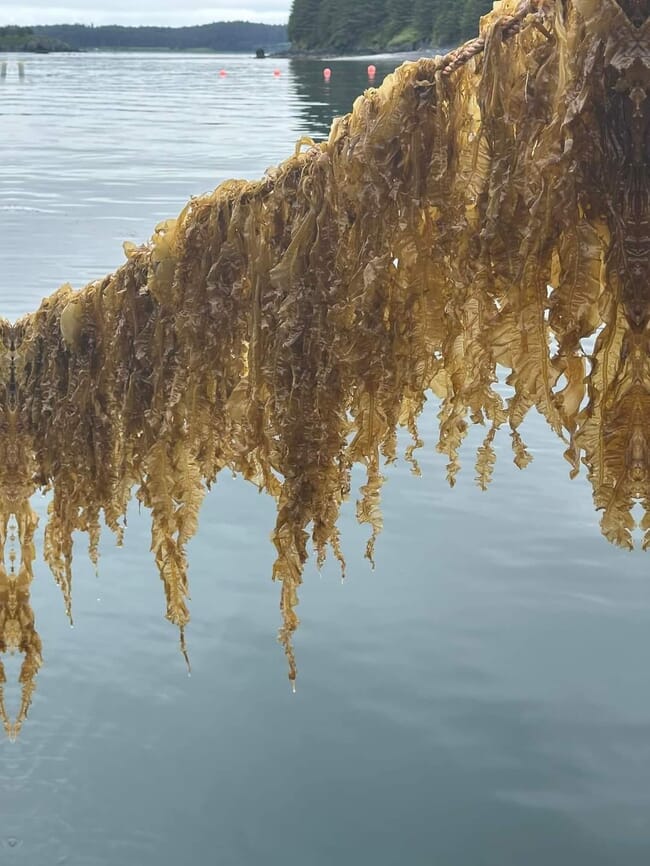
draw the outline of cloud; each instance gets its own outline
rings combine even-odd
[[[287,23],[292,0],[247,0],[244,7],[238,6],[231,0],[206,5],[188,0],[182,5],[175,0],[139,0],[135,9],[132,0],[115,0],[109,5],[94,5],[86,0],[68,0],[64,5],[58,6],[45,2],[25,0],[21,5],[4,6],[0,12],[0,24],[36,25],[70,23],[84,23],[98,26],[107,24],[140,25],[185,26],[232,20],[244,20],[275,24]]]

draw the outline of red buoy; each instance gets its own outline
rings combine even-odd
[[[326,67],[323,71],[323,76],[326,81],[328,81],[331,77],[332,72],[330,68]]]
[[[221,77],[225,77],[227,76],[227,72],[225,69],[221,69],[219,73],[220,78]]]
[[[375,77],[376,73],[376,69],[375,65],[371,64],[367,67],[367,73],[369,78],[371,79]]]

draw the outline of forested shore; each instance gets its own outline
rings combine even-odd
[[[479,18],[492,8],[492,0],[354,0],[294,0],[287,26],[245,22],[219,22],[203,25],[183,27],[142,26],[134,27],[115,25],[100,26],[69,24],[28,27],[0,26],[0,51],[164,50],[177,51],[252,51],[262,48],[266,53],[313,54],[324,53],[402,51],[434,46],[452,46],[477,34]]]
[[[286,26],[246,22],[219,22],[205,25],[182,27],[129,27],[114,25],[97,27],[78,24],[67,24],[29,27],[0,27],[0,51],[31,51],[70,50],[76,51],[99,50],[167,50],[190,51],[253,51],[258,48],[271,51],[277,48],[286,48],[288,39]]]
[[[34,28],[11,25],[0,27],[0,51],[7,52],[30,52],[47,53],[51,51],[68,51],[72,50],[70,45],[58,39],[37,34]]]
[[[448,46],[457,44],[477,34],[479,18],[492,8],[492,0],[355,0],[354,4],[346,0],[294,0],[288,27],[288,33],[293,51],[312,52],[367,52],[412,50],[428,46]]]

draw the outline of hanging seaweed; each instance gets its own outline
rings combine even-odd
[[[28,502],[32,491],[52,491],[44,553],[71,611],[72,533],[85,530],[95,559],[102,519],[120,540],[131,493],[151,512],[153,552],[167,599],[167,618],[182,630],[188,621],[186,544],[195,531],[203,494],[224,467],[250,480],[277,500],[273,578],[281,584],[282,642],[293,681],[297,673],[292,646],[298,590],[311,539],[319,563],[330,549],[344,567],[337,524],[354,463],[366,468],[356,514],[369,528],[368,557],[380,528],[381,466],[397,458],[396,429],[407,427],[414,441],[407,458],[421,445],[416,422],[430,391],[441,397],[438,449],[448,456],[448,479],[452,485],[459,467],[458,452],[470,423],[486,425],[486,438],[476,457],[478,484],[488,486],[495,459],[493,441],[499,428],[509,428],[515,463],[523,468],[530,459],[518,429],[533,406],[563,440],[572,475],[585,463],[606,538],[631,547],[632,505],[642,503],[646,546],[650,545],[649,195],[650,117],[649,0],[504,0],[481,22],[481,36],[448,55],[406,64],[356,101],[352,113],[335,121],[325,143],[300,142],[294,155],[258,183],[232,181],[189,203],[176,220],[161,223],[146,246],[125,245],[127,260],[116,272],[77,291],[66,285],[4,333],[0,545],[13,519],[23,555],[19,572],[0,573],[0,650],[22,650],[25,712],[41,658],[28,604],[34,520]],[[503,372],[514,395],[505,401],[494,386]]]

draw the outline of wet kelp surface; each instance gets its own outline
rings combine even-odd
[[[64,285],[34,313],[2,328],[0,439],[0,543],[8,554],[0,573],[0,651],[22,652],[22,703],[16,721],[10,721],[0,691],[0,709],[7,732],[15,736],[26,716],[42,655],[29,600],[36,520],[28,500],[35,491],[52,492],[43,551],[71,613],[72,535],[85,531],[95,560],[102,520],[121,541],[127,504],[133,494],[152,514],[152,550],[165,589],[168,619],[183,631],[189,619],[186,544],[195,532],[202,498],[224,467],[254,483],[277,501],[274,578],[281,585],[281,631],[291,681],[297,675],[292,643],[301,577],[311,541],[320,564],[330,549],[344,568],[337,525],[341,503],[350,496],[352,466],[361,464],[367,474],[357,502],[357,517],[369,528],[368,558],[381,527],[382,464],[397,459],[397,428],[407,427],[413,440],[405,455],[417,473],[418,417],[431,392],[440,398],[438,449],[447,455],[450,484],[459,470],[458,451],[470,423],[485,425],[486,435],[476,459],[476,481],[486,488],[495,462],[494,439],[501,427],[509,431],[516,464],[522,468],[531,460],[518,430],[526,414],[535,407],[560,437],[573,475],[585,464],[607,539],[631,547],[634,503],[643,505],[644,546],[650,546],[650,371],[649,367],[650,187],[650,3],[646,0],[503,0],[481,23],[481,36],[449,55],[405,65],[357,100],[351,114],[336,120],[326,142],[300,141],[293,156],[256,183],[232,181],[188,203],[178,218],[159,225],[147,245],[125,244],[126,264],[77,292]],[[504,370],[513,395],[504,400],[496,385]]]

